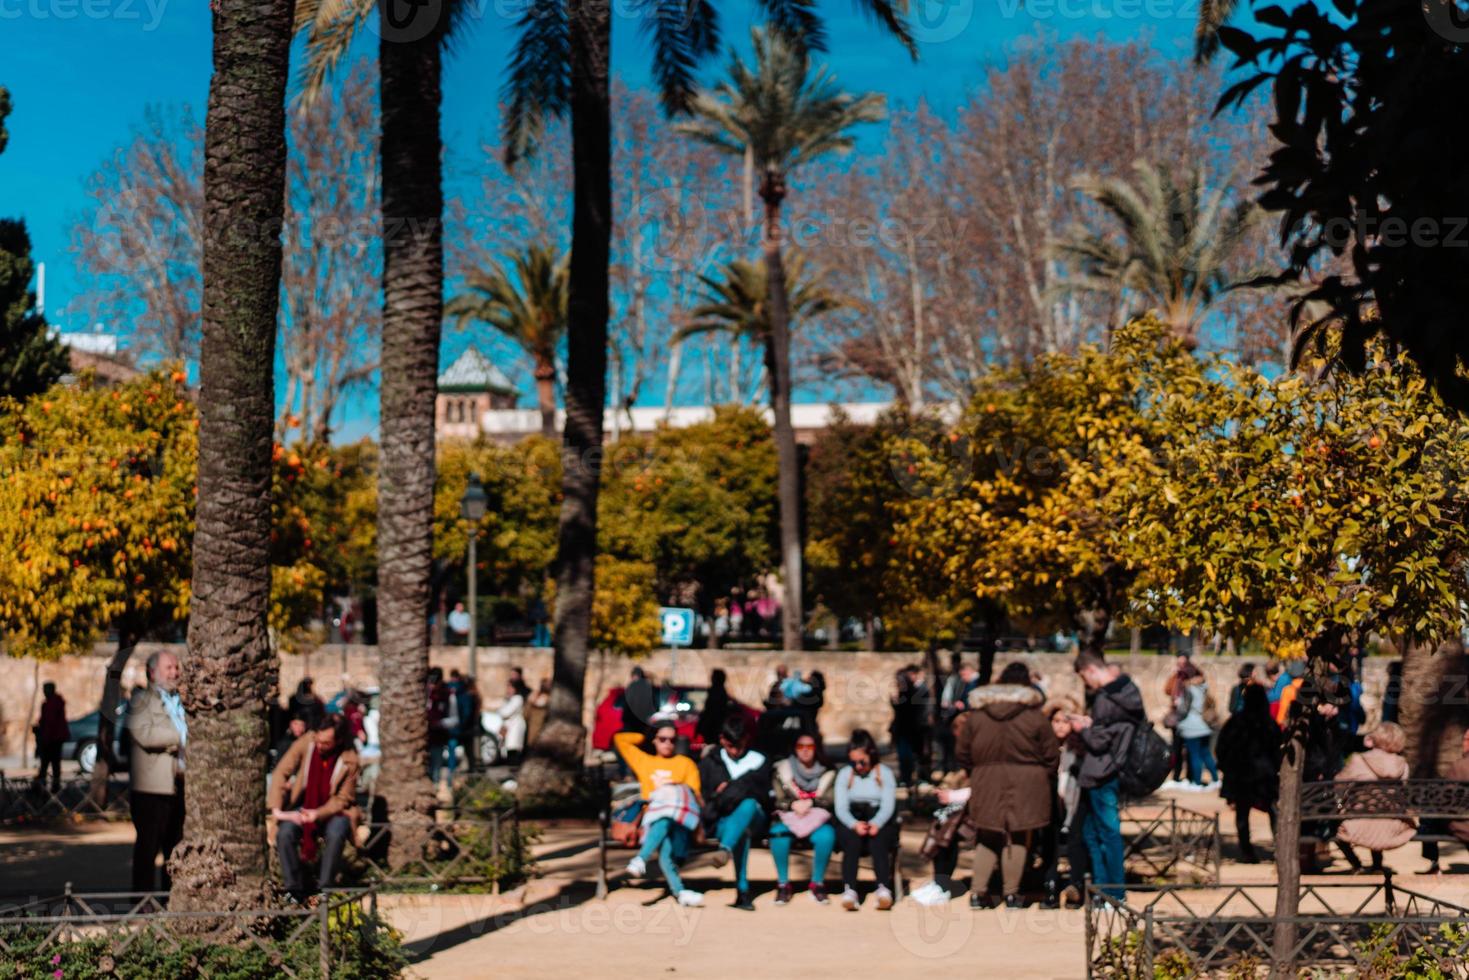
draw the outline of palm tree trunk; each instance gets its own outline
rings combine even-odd
[[[188,664],[182,687],[189,723],[184,839],[171,858],[174,909],[259,907],[267,882],[264,783],[259,766],[268,748],[267,701],[275,696],[278,666],[268,639],[272,452],[275,412],[273,374],[282,256],[279,232],[283,216],[286,160],[285,103],[292,26],[293,0],[222,0],[215,4],[212,78],[206,120],[204,191],[205,198],[198,480]]]
[[[1407,737],[1405,755],[1412,767],[1412,775],[1419,778],[1438,778],[1441,759],[1454,759],[1463,736],[1459,705],[1465,688],[1466,664],[1463,648],[1458,642],[1442,645],[1401,643],[1403,665],[1398,719]]]
[[[798,452],[791,420],[791,392],[789,311],[781,249],[780,211],[785,192],[784,175],[768,170],[761,183],[760,193],[765,205],[765,219],[762,248],[766,268],[770,325],[769,381],[778,467],[778,500],[780,515],[780,548],[784,595],[782,614],[782,648],[788,650],[801,650],[803,645],[802,558],[800,528],[800,480]]]
[[[568,352],[562,481],[563,497],[559,526],[553,644],[553,685],[545,724],[517,778],[522,798],[563,796],[572,790],[582,764],[586,732],[582,722],[585,681],[588,660],[597,538],[597,505],[606,385],[610,241],[612,225],[610,98],[608,76],[611,39],[610,0],[569,0],[571,75],[571,122],[574,168],[573,224],[568,311]]]
[[[541,416],[542,428],[542,435],[549,439],[554,439],[556,433],[555,420],[555,384],[556,371],[553,357],[546,355],[537,355],[534,376],[536,382],[538,405]]]
[[[380,41],[382,205],[384,228],[380,414],[381,442],[378,530],[378,644],[383,758],[377,789],[397,827],[391,841],[397,856],[406,857],[415,845],[416,832],[431,820],[436,801],[428,775],[428,723],[424,697],[428,662],[428,614],[431,599],[433,495],[435,479],[435,400],[443,301],[441,149],[440,125],[442,23],[424,38]]]

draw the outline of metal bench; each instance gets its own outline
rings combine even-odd
[[[1439,824],[1453,820],[1469,820],[1469,782],[1439,779],[1411,779],[1404,781],[1317,781],[1303,784],[1301,795],[1301,820],[1303,828],[1315,823],[1339,823],[1347,819],[1370,818],[1414,820],[1420,824],[1414,840],[1422,842],[1463,843],[1457,836],[1432,829],[1425,829],[1422,823]],[[1313,842],[1329,839],[1329,835],[1302,832],[1302,841]]]

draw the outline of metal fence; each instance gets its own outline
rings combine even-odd
[[[1268,974],[1276,926],[1283,920],[1297,928],[1291,967],[1332,977],[1425,975],[1452,978],[1469,978],[1469,910],[1436,897],[1393,886],[1390,876],[1384,882],[1314,884],[1302,886],[1298,914],[1287,920],[1273,918],[1275,885],[1166,885],[1129,889],[1127,899],[1119,901],[1089,887],[1085,927],[1088,978],[1191,980],[1198,977],[1240,979]]]
[[[377,916],[376,893],[371,889],[329,891],[314,908],[302,906],[221,911],[175,911],[167,909],[165,893],[74,893],[68,884],[65,894],[0,906],[0,962],[23,975],[69,975],[82,962],[90,969],[82,971],[122,976],[173,971],[177,974],[210,974],[209,958],[227,950],[252,954],[261,966],[289,978],[330,978],[334,966],[344,963],[350,948],[377,942],[381,927]]]
[[[1187,876],[1197,882],[1216,882],[1220,879],[1221,839],[1218,815],[1201,813],[1178,805],[1176,801],[1170,801],[1167,806],[1154,812],[1154,808],[1138,805],[1124,807],[1119,815],[1126,844],[1123,863],[1146,879],[1165,879]]]
[[[125,781],[109,780],[106,785],[105,802],[100,804],[92,797],[90,776],[73,777],[61,782],[55,791],[49,784],[32,778],[15,779],[0,774],[0,824],[5,826],[35,822],[45,822],[68,819],[95,819],[126,820],[129,815],[128,785]]]
[[[345,862],[346,873],[362,883],[385,887],[425,887],[436,890],[460,887],[488,886],[493,893],[499,893],[503,881],[523,878],[530,870],[530,859],[516,806],[481,816],[458,817],[431,824],[410,824],[390,821],[363,824],[358,845]],[[408,837],[409,846],[394,848],[395,837]]]

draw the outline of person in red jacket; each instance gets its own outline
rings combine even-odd
[[[37,787],[44,785],[48,767],[52,772],[51,791],[56,794],[60,788],[60,764],[63,746],[70,738],[69,726],[66,719],[66,708],[64,699],[57,691],[54,682],[46,682],[43,686],[44,699],[40,711],[39,721],[35,730],[40,767],[37,777]]]

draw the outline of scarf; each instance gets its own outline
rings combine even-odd
[[[766,758],[760,753],[749,749],[738,759],[731,758],[725,749],[721,748],[720,753],[721,760],[728,772],[730,781],[738,780],[741,776],[759,769],[764,763]]]
[[[814,795],[817,791],[821,777],[826,771],[826,767],[818,760],[813,760],[813,764],[809,768],[803,765],[797,757],[791,756],[789,760],[792,780],[799,793]]]

